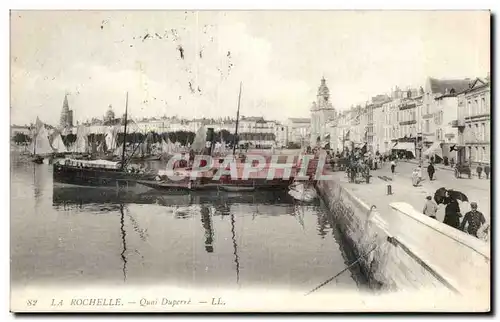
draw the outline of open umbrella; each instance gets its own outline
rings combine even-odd
[[[453,190],[448,190],[448,193],[450,197],[456,200],[464,202],[468,202],[469,201],[467,196],[463,193],[459,191]]]
[[[449,196],[449,198],[464,202],[468,202],[469,201],[467,196],[463,193],[462,192],[451,189],[447,189],[443,187],[438,189],[437,189],[434,195],[434,200],[435,200],[437,204],[447,204],[447,200]]]
[[[442,188],[437,189],[435,193],[434,194],[434,200],[439,206],[439,204],[443,204],[445,203],[446,195],[446,188],[442,187]]]

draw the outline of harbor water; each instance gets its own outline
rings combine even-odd
[[[52,184],[52,166],[13,161],[11,167],[11,281],[13,287],[70,285],[156,285],[163,284],[179,287],[241,289],[258,288],[309,291],[339,272],[356,259],[351,258],[334,223],[321,202],[302,204],[295,201],[284,192],[224,193],[220,192],[171,194],[155,192],[132,196],[114,198],[113,192],[96,189],[61,188]],[[318,291],[365,289],[366,284],[357,267],[353,267]]]

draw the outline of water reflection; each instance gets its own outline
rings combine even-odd
[[[327,215],[324,213],[320,214],[318,214],[317,216],[318,234],[322,237],[320,238],[325,238],[328,228],[327,229],[328,220]]]
[[[43,190],[45,186],[45,178],[47,175],[47,171],[46,166],[33,163],[32,165],[31,163],[32,168],[33,180],[33,191],[35,203],[35,206],[38,206],[43,196]]]
[[[238,250],[236,241],[235,228],[235,223],[234,214],[231,214],[231,228],[233,247],[233,253],[235,257],[236,270],[237,284],[239,284],[239,275],[240,271],[239,266],[239,259],[237,251]]]
[[[229,204],[251,204],[265,208],[266,205],[274,205],[293,206],[294,200],[285,192],[270,192],[266,191],[246,193],[223,193],[206,191],[202,192],[171,191],[167,192],[155,191],[153,190],[139,194],[122,190],[99,188],[76,187],[53,185],[52,203],[54,207],[62,207],[67,209],[96,204],[110,206],[108,205],[131,204],[154,204],[167,207],[172,207],[189,206],[195,204],[207,204],[214,206],[218,209],[224,209]],[[182,217],[183,214],[178,214]]]
[[[339,271],[345,267],[337,242],[338,236],[331,237],[329,230],[332,225],[322,208],[316,205],[297,203],[285,192],[220,193],[216,192],[168,193],[151,192],[140,194],[130,194],[123,190],[67,187],[52,184],[50,166],[29,164],[13,170],[12,188],[17,198],[13,204],[12,253],[11,270],[15,281],[26,284],[40,281],[50,283],[66,282],[85,283],[167,283],[181,287],[209,287],[215,285],[224,287],[285,286],[310,288],[329,277],[333,271]],[[33,204],[36,197],[38,203],[34,211]],[[62,238],[64,245],[58,244],[58,238]],[[26,191],[27,185],[35,189]],[[347,274],[345,284],[349,283]]]
[[[213,243],[214,234],[212,226],[212,220],[210,212],[210,210],[207,206],[203,205],[201,208],[201,219],[202,225],[205,230],[205,250],[209,253],[213,253],[214,250]]]
[[[122,251],[120,255],[123,263],[123,269],[122,267],[124,281],[126,281],[127,275],[127,259],[125,255],[126,251],[127,251],[126,236],[126,232],[124,226],[124,217],[125,219],[124,210],[124,205],[120,205],[120,229],[122,244]]]

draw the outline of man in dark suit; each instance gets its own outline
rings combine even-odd
[[[476,237],[478,238],[477,233],[480,227],[485,224],[485,218],[483,214],[481,212],[477,211],[477,203],[475,202],[471,202],[471,211],[467,212],[460,226],[460,230],[461,230],[465,231],[465,227],[467,223],[468,224],[467,231],[467,233]]]
[[[427,170],[429,176],[429,180],[431,181],[433,180],[434,172],[435,174],[435,169],[432,162],[428,165]]]

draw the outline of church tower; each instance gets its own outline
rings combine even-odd
[[[318,143],[318,138],[320,142],[321,142],[327,139],[328,130],[326,127],[326,123],[331,119],[336,117],[336,111],[330,101],[330,92],[328,87],[326,83],[326,79],[322,77],[320,85],[318,89],[316,101],[312,103],[311,110],[311,136],[310,140],[313,147]]]
[[[69,109],[69,105],[68,101],[67,94],[65,94],[63,105],[60,118],[60,127],[63,128],[68,128],[73,126],[73,111]]]

